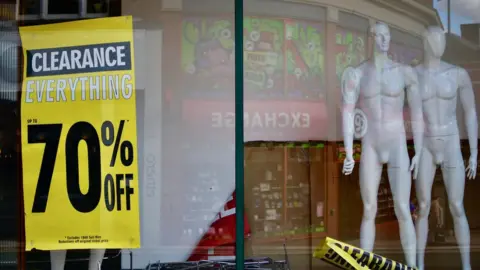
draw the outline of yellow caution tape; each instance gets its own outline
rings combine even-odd
[[[357,247],[341,242],[331,238],[327,237],[317,248],[312,256],[328,263],[336,266],[342,269],[351,270],[349,269],[360,270],[368,270],[372,269],[385,270],[415,270],[417,269],[381,256],[361,249]]]

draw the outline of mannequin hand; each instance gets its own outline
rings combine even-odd
[[[352,172],[354,167],[355,161],[353,158],[354,157],[349,157],[347,156],[344,160],[343,166],[342,173],[346,175],[350,175]]]
[[[411,159],[410,171],[413,171],[413,179],[416,180],[418,175],[418,167],[419,159],[418,155],[416,155]]]
[[[471,180],[476,178],[477,166],[477,158],[473,156],[470,156],[468,165],[466,169],[467,177],[470,181]]]

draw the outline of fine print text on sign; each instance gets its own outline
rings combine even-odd
[[[138,184],[134,64],[132,22],[130,17],[117,17],[21,28],[20,32],[24,48],[25,64],[21,111],[22,125],[22,147],[26,234],[26,249],[55,250],[60,249],[121,248],[136,248],[140,246],[139,233]],[[62,40],[62,46],[58,46],[56,40]]]

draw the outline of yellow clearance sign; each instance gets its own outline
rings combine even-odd
[[[132,18],[128,16],[88,20],[20,28],[24,57],[24,79],[22,89],[21,118],[24,204],[25,210],[26,250],[36,249],[47,250],[104,248],[140,248],[138,191],[137,142],[133,37]]]

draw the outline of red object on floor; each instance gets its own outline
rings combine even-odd
[[[235,245],[236,229],[235,225],[236,219],[236,202],[235,191],[225,205],[223,211],[219,212],[215,221],[211,225],[209,229],[192,252],[192,253],[187,261],[195,261],[213,259],[233,259],[235,255]],[[251,232],[246,216],[244,218],[244,236],[248,237]]]

